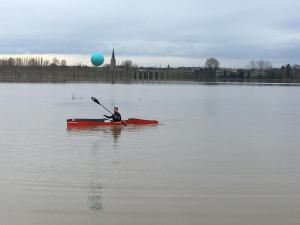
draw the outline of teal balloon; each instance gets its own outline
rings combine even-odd
[[[101,66],[104,62],[104,58],[103,54],[99,52],[94,52],[96,53],[93,53],[91,57],[91,61],[94,66]]]

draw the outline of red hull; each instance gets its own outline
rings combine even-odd
[[[115,126],[119,125],[120,126],[125,125],[121,122],[104,122],[103,120],[99,119],[68,119],[67,122],[67,126],[70,127],[86,127],[105,126]],[[131,118],[133,119],[130,119],[123,121],[127,125],[158,125],[158,121],[152,120],[135,119]]]

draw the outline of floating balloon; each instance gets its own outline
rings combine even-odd
[[[104,58],[103,54],[99,52],[94,52],[96,53],[93,53],[91,57],[91,61],[94,66],[101,66],[104,62]]]

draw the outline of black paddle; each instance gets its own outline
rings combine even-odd
[[[111,114],[114,114],[109,110],[105,107],[105,106],[101,104],[97,98],[93,97],[90,99],[95,102],[97,104],[101,106],[107,111]],[[128,125],[123,121],[121,119],[122,125],[123,123],[126,127]]]

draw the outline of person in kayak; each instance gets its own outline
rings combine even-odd
[[[118,107],[114,107],[114,114],[110,115],[112,116],[102,115],[109,119],[113,119],[111,120],[115,122],[121,121],[121,115],[118,111]]]

